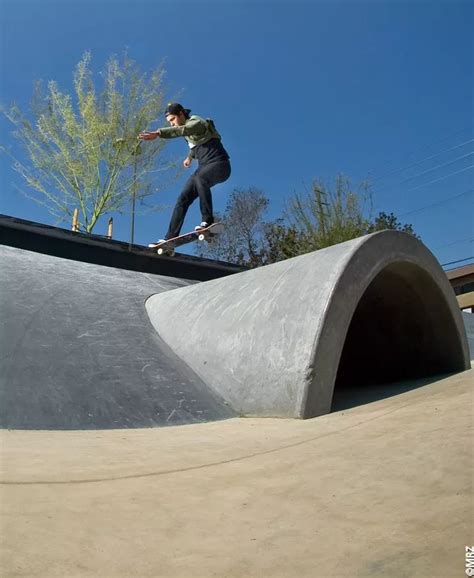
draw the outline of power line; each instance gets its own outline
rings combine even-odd
[[[449,174],[439,178],[415,187],[410,188],[403,192],[409,192],[435,183],[445,179],[463,172],[472,168],[474,168],[474,164]]]
[[[468,153],[460,156],[452,160],[442,163],[415,175],[406,178],[398,183],[386,186],[379,190],[378,192],[384,191],[395,186],[399,186],[404,183],[424,175],[429,173],[433,171],[450,165],[455,163],[460,160],[467,158],[474,155],[472,151]]]
[[[462,193],[449,197],[441,201],[428,205],[409,211],[399,214],[399,218],[400,217],[415,213],[420,212],[429,208],[436,206],[442,205],[457,198],[461,197],[467,194],[474,192],[474,189],[471,189],[467,190]]]
[[[432,146],[440,144],[451,138],[456,137],[461,134],[467,131],[472,132],[472,127],[467,127],[462,129],[449,134],[449,135],[442,138],[421,146],[408,153],[408,156],[411,156],[416,153],[424,150]],[[387,161],[381,165],[380,164],[380,168],[390,163],[390,161]],[[384,176],[374,178],[379,181],[380,178],[384,178]],[[394,169],[397,170],[399,169]]]
[[[437,249],[438,249],[452,246],[457,244],[466,242],[470,242],[474,241],[474,238],[469,238],[465,239],[462,239],[447,243],[447,244],[440,245],[434,248]]]
[[[444,153],[453,151],[474,141],[474,139],[471,139],[453,147],[443,150],[437,153],[427,157],[403,167],[396,169],[385,174],[372,180],[372,184],[380,180],[397,173],[422,164],[424,162],[432,159]]]
[[[443,267],[450,265],[459,263],[467,261],[474,259],[474,256],[470,256],[470,257],[446,263],[441,265]]]

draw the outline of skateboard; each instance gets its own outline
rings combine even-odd
[[[222,233],[224,229],[224,224],[217,222],[219,223],[214,223],[208,227],[195,231],[189,232],[167,240],[159,244],[154,247],[158,255],[173,256],[175,253],[175,248],[188,243],[196,241],[205,241],[210,242],[213,238]]]

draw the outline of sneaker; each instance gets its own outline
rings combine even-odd
[[[197,225],[195,228],[195,231],[200,231],[200,230],[208,228],[212,223],[209,223],[204,221],[199,224],[201,225]]]
[[[168,240],[166,239],[159,239],[159,240],[153,243],[148,244],[148,247],[151,248],[155,248],[164,243]]]

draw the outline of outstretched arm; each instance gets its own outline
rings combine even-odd
[[[139,134],[137,138],[141,140],[155,140],[156,138],[161,136],[160,132],[162,131],[158,130],[156,131],[143,131]]]
[[[207,129],[207,125],[205,120],[200,118],[194,118],[187,121],[185,125],[168,127],[161,128],[155,131],[144,131],[139,134],[138,138],[142,140],[153,140],[158,137],[166,139],[187,136],[199,136],[205,133]]]
[[[205,120],[198,117],[199,118],[193,118],[187,121],[185,125],[179,126],[174,126],[161,128],[155,131],[143,131],[139,134],[138,138],[142,140],[154,140],[159,137],[167,139],[171,138],[191,136],[199,136],[204,134],[207,129],[207,124]]]
[[[207,124],[205,120],[200,118],[192,118],[187,121],[185,125],[160,128],[158,132],[161,134],[157,135],[163,138],[173,138],[187,136],[199,136],[205,133],[207,129]]]

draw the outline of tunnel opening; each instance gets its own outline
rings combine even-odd
[[[331,412],[399,393],[426,384],[434,376],[462,371],[464,367],[462,343],[449,306],[440,288],[427,272],[412,263],[403,262],[389,265],[375,277],[360,300],[351,320],[340,359],[334,389]]]

